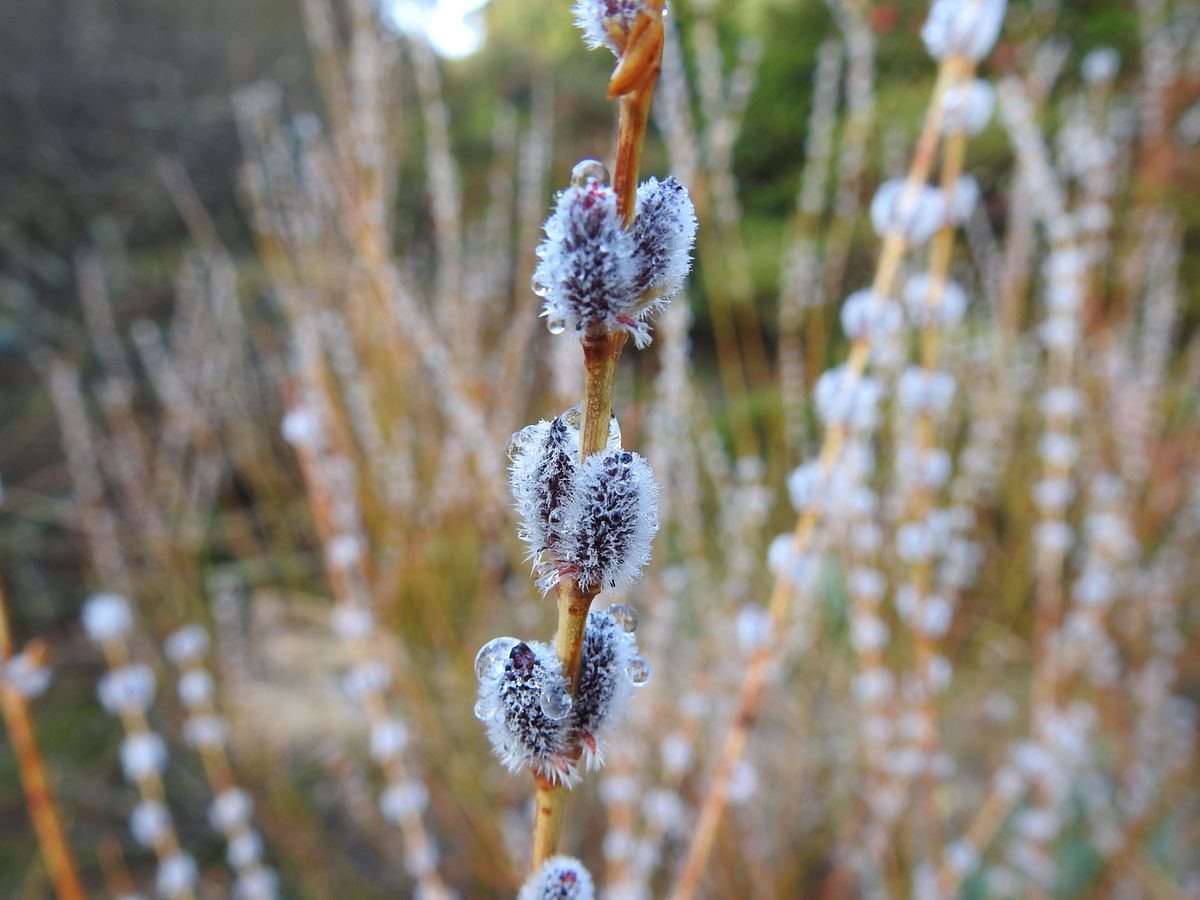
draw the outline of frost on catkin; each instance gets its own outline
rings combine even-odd
[[[591,875],[578,859],[563,855],[556,855],[546,860],[538,870],[528,879],[519,892],[517,900],[593,900],[595,893],[594,884]]]
[[[554,211],[544,225],[546,238],[536,250],[540,260],[534,274],[535,290],[544,297],[543,314],[552,332],[571,331],[581,336],[591,327],[612,331],[625,326],[621,320],[631,312],[635,276],[633,236],[623,228],[617,209],[615,191],[605,183],[607,176],[593,177],[585,173],[574,178],[572,184],[558,195]]]
[[[630,608],[621,604],[609,609],[594,611],[589,614],[582,648],[579,683],[572,712],[574,730],[589,768],[598,768],[603,762],[604,745],[619,723],[625,707],[635,688],[630,672],[640,660],[635,636],[620,612],[626,611],[632,616]]]
[[[639,318],[662,308],[682,287],[691,267],[690,252],[696,238],[697,222],[693,205],[685,188],[673,176],[661,181],[651,178],[638,187],[633,233],[638,265],[635,287],[639,298]]]
[[[622,53],[629,33],[639,12],[647,8],[646,0],[577,0],[573,8],[576,24],[582,31],[586,42],[591,49],[605,47],[619,57]]]
[[[553,648],[546,644],[532,641],[514,643],[497,677],[480,678],[478,715],[486,720],[488,738],[496,755],[508,770],[515,773],[530,768],[541,776],[567,784],[571,784],[575,776],[574,768],[567,756],[570,742],[569,725],[566,716],[570,709],[569,686]],[[556,717],[547,714],[548,709],[552,712],[563,714]]]
[[[534,569],[540,578],[555,567],[546,558],[558,542],[561,508],[572,488],[578,467],[579,432],[566,423],[564,413],[550,422],[541,421],[515,434],[511,445],[510,486],[516,511],[521,519],[519,537],[530,546],[528,557],[534,564]]]
[[[622,329],[630,333],[639,348],[648,345],[652,337],[647,318],[680,290],[691,266],[690,253],[696,234],[695,210],[685,188],[672,177],[660,182],[652,177],[638,188],[634,221],[625,229],[617,212],[615,191],[607,184],[607,172],[596,161],[583,161],[574,168],[571,185],[558,195],[554,211],[543,226],[547,237],[537,248],[539,262],[533,277],[534,291],[544,298],[543,314],[552,333],[568,330],[581,337],[589,331],[611,332]]]
[[[580,466],[575,487],[563,510],[562,538],[556,554],[560,562],[560,574],[572,574],[581,590],[624,589],[640,575],[649,558],[652,539],[658,528],[658,488],[648,463],[637,454],[619,449],[611,449],[590,457]]]

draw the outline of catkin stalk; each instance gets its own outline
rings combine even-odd
[[[60,900],[81,900],[85,897],[70,849],[66,841],[62,824],[36,740],[36,735],[26,700],[14,686],[0,681],[0,709],[11,739],[26,802],[48,873]],[[12,653],[4,592],[0,584],[0,664],[6,662]]]
[[[655,16],[640,25],[658,32],[657,41],[641,39],[637,46],[652,48],[635,73],[637,86],[621,96],[613,184],[617,197],[617,209],[626,227],[632,223],[636,209],[637,179],[654,88],[661,65],[662,41],[662,20]],[[622,332],[587,333],[582,340],[584,360],[584,395],[581,408],[580,461],[606,448],[612,407],[612,395],[618,361],[628,333]],[[570,576],[556,586],[559,619],[553,644],[574,692],[578,684],[581,651],[588,614],[598,590],[581,591]],[[558,851],[567,791],[564,785],[551,783],[536,774],[536,812],[533,838],[532,871],[537,871],[543,862]],[[628,76],[630,71],[624,58],[616,74]]]

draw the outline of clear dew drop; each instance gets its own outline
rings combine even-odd
[[[578,187],[584,187],[590,181],[595,181],[603,185],[608,185],[610,180],[609,172],[602,163],[593,159],[586,159],[577,163],[574,167],[571,174],[571,185]]]
[[[535,425],[530,425],[512,434],[507,449],[508,460],[513,461],[531,441],[537,428]]]
[[[552,526],[557,526],[563,523],[563,512],[560,507],[556,507],[550,511],[547,517],[548,524]]]
[[[538,274],[535,273],[531,278],[530,286],[533,293],[540,297],[545,297],[549,292],[549,286],[542,281]]]
[[[569,427],[577,431],[582,427],[582,413],[578,404],[564,412],[561,416],[563,423]]]
[[[610,416],[609,431],[607,442],[607,449],[620,449],[622,437],[620,426],[615,414]]]
[[[547,319],[547,328],[550,334],[555,335],[562,334],[566,329],[566,323],[564,319],[558,316],[554,316]]]
[[[562,720],[570,711],[574,701],[563,685],[547,685],[543,690],[539,699],[540,708],[547,717],[554,720]]]
[[[634,657],[625,670],[625,674],[633,686],[638,687],[644,687],[649,681],[652,674],[652,670],[648,661],[641,657]]]
[[[638,616],[636,610],[628,604],[620,603],[611,605],[606,609],[609,614],[626,633],[631,633],[635,631],[638,625]]]
[[[475,703],[473,711],[476,718],[482,722],[487,722],[494,718],[499,708],[497,703],[494,698],[488,697],[486,698],[481,698]]]
[[[485,644],[477,653],[474,664],[474,669],[477,679],[481,682],[495,681],[503,674],[506,661],[512,648],[519,642],[516,638],[505,636],[495,638]]]

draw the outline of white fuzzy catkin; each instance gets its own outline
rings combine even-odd
[[[130,631],[133,625],[133,618],[128,600],[118,594],[106,592],[91,595],[84,605],[82,614],[83,624],[89,639],[96,643],[101,643],[122,638]]]
[[[638,299],[637,315],[640,319],[662,308],[668,300],[681,290],[691,268],[690,253],[695,241],[697,222],[693,205],[684,186],[672,176],[660,181],[652,177],[639,186],[636,197],[636,211],[632,228],[638,266],[635,283]],[[644,337],[637,331],[633,336],[639,347],[648,341],[648,332]]]
[[[962,54],[977,62],[990,52],[999,35],[1006,10],[1006,0],[935,0],[921,32],[921,36],[931,56],[940,60],[952,54]]]
[[[576,483],[563,511],[563,540],[559,557],[563,571],[573,574],[579,587],[585,590],[596,588],[622,590],[638,577],[649,559],[652,540],[658,528],[658,488],[648,463],[636,453],[613,449],[590,456],[580,467]]]
[[[950,86],[943,96],[942,105],[943,119],[942,123],[943,131],[947,134],[965,134],[973,136],[981,132],[991,118],[995,103],[995,90],[990,83],[982,79],[974,79],[968,83]]]
[[[155,695],[155,676],[149,668],[142,664],[130,664],[118,669],[114,669],[101,678],[97,690],[99,700],[106,711],[115,714],[125,711],[145,712],[152,703]]]
[[[27,699],[41,695],[49,686],[51,679],[51,670],[34,654],[24,651],[9,658],[0,668],[0,685],[6,685]]]
[[[538,870],[523,885],[516,900],[592,900],[596,896],[592,876],[578,859],[563,855],[556,855],[546,860]]]
[[[207,650],[209,642],[208,636],[204,628],[197,624],[190,624],[182,627],[170,635],[164,643],[164,649],[171,662],[177,666],[182,666],[187,663],[198,661],[202,658]]]
[[[580,337],[592,327],[612,331],[622,327],[621,319],[632,315],[635,299],[634,243],[632,233],[624,228],[617,207],[616,193],[607,183],[607,173],[597,163],[595,169],[585,170],[580,164],[573,173],[571,185],[558,194],[553,212],[544,225],[546,239],[536,248],[539,261],[533,277],[534,291],[544,297],[543,315],[552,334],[568,330]]]
[[[160,773],[165,766],[167,759],[166,745],[158,735],[152,732],[141,732],[127,735],[122,742],[120,749],[121,762],[126,779],[131,782],[137,782],[150,775]]]
[[[483,672],[479,685],[479,701],[476,706],[476,715],[485,721],[489,740],[496,755],[510,772],[532,769],[544,777],[570,785],[575,779],[575,769],[567,754],[569,747],[569,724],[564,718],[570,707],[569,685],[553,647],[539,642],[518,642],[512,646],[499,672]],[[557,718],[547,714],[546,708],[550,703],[560,701],[564,695],[568,698],[564,715]]]
[[[571,713],[572,731],[583,746],[585,760],[589,768],[598,768],[603,762],[604,744],[620,721],[624,709],[635,687],[628,673],[637,660],[637,643],[632,630],[628,630],[622,614],[629,608],[620,604],[607,610],[594,611],[589,614],[581,654],[579,683]]]
[[[928,240],[943,225],[946,207],[942,193],[938,188],[923,184],[911,189],[906,179],[893,179],[880,185],[870,205],[869,213],[873,228],[880,237],[903,237],[910,245],[919,245]]]
[[[638,188],[634,221],[627,229],[618,214],[616,193],[608,184],[608,173],[598,162],[587,160],[576,165],[570,186],[558,194],[553,212],[544,225],[546,239],[536,248],[539,261],[532,280],[534,291],[544,298],[543,315],[552,334],[568,330],[581,337],[589,331],[628,331],[639,348],[651,342],[648,318],[680,290],[690,269],[690,252],[697,229],[694,208],[685,188],[673,178],[648,180]]]
[[[586,42],[591,49],[606,47],[617,56],[621,55],[625,40],[639,12],[643,11],[650,12],[647,0],[577,0],[573,8],[576,24],[582,31]]]
[[[563,414],[550,422],[542,421],[527,427],[513,436],[510,448],[509,484],[516,511],[521,520],[519,536],[529,547],[528,555],[540,577],[550,564],[544,557],[552,556],[561,538],[562,508],[573,488],[578,469],[579,433],[568,425]]]

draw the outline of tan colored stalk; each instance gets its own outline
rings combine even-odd
[[[36,740],[36,735],[26,697],[14,686],[0,679],[0,709],[10,735],[28,810],[48,872],[59,900],[81,900],[85,897],[74,862]],[[6,663],[12,655],[12,644],[3,587],[0,583],[0,665]]]
[[[619,213],[626,228],[632,223],[636,209],[637,179],[654,87],[660,70],[663,44],[662,0],[651,0],[631,29],[609,86],[609,99],[620,96],[620,103],[613,183]],[[580,460],[606,449],[616,369],[628,333],[622,332],[590,332],[582,338],[584,361],[584,397],[581,405]],[[554,645],[574,695],[578,682],[580,659],[588,612],[599,589],[581,591],[574,578],[566,577],[556,587],[558,619]],[[535,773],[536,811],[532,844],[532,871],[536,871],[545,860],[557,853],[561,834],[567,790],[563,784],[555,784]]]
[[[739,695],[737,712],[727,734],[694,830],[686,858],[671,895],[674,900],[690,900],[695,894],[715,841],[728,800],[729,786],[736,766],[742,755],[757,714],[772,652],[769,642],[756,649],[747,664]],[[958,77],[959,57],[948,57],[941,63],[904,187],[907,194],[915,193],[927,180],[936,156],[942,119],[942,98],[945,91]],[[889,297],[908,243],[902,234],[885,237],[872,288],[879,295]],[[827,429],[819,457],[820,472],[827,477],[839,455],[846,436],[844,425],[834,423]],[[768,607],[770,618],[776,633],[785,616],[793,590],[785,577],[775,581]],[[818,522],[816,508],[811,506],[798,519],[793,535],[793,552],[802,554],[808,551]],[[869,360],[870,350],[866,339],[858,339],[852,345],[846,364],[853,383],[862,378]]]

